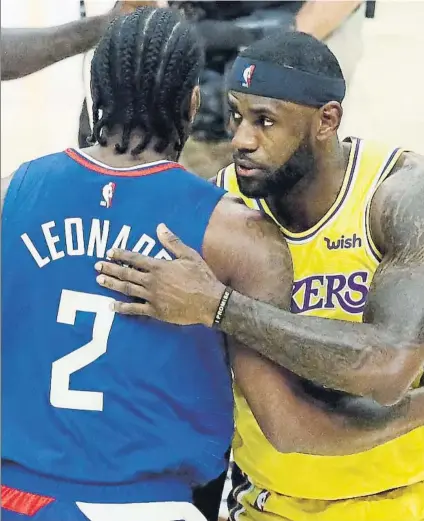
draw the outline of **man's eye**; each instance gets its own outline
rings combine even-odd
[[[260,118],[259,119],[259,124],[264,127],[269,127],[273,126],[274,122],[268,118],[266,117],[262,117]]]
[[[241,121],[242,117],[238,112],[232,111],[231,112],[231,117],[232,117],[234,121]]]

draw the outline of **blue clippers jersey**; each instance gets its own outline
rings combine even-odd
[[[163,221],[190,246],[200,252],[210,216],[223,194],[222,190],[187,172],[178,164],[165,161],[130,169],[112,170],[74,149],[29,162],[17,171],[7,194],[3,213],[2,356],[2,458],[10,461],[2,474],[9,485],[23,488],[31,481],[31,491],[93,502],[115,502],[182,499],[173,496],[171,484],[165,497],[155,497],[147,485],[150,481],[173,480],[183,483],[184,495],[191,487],[216,478],[225,469],[224,454],[230,444],[233,428],[231,381],[220,333],[201,326],[178,327],[147,318],[120,316],[110,310],[110,300],[126,298],[98,286],[94,264],[111,247],[127,248],[153,257],[172,259],[157,240],[156,226]]]

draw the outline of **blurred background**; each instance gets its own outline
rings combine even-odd
[[[344,118],[340,136],[352,135],[382,140],[409,148],[424,154],[424,0],[397,1],[377,0],[373,19],[365,17],[366,2],[354,8],[335,31],[324,39],[339,58],[348,80],[348,93],[344,106]],[[78,146],[81,110],[84,99],[89,96],[89,53],[66,60],[23,79],[2,82],[1,111],[1,174],[6,176],[24,161],[72,146]],[[195,134],[196,144],[183,157],[184,162],[195,170],[198,162],[205,164],[205,156],[213,157],[209,164],[212,170],[226,162],[227,146],[221,113],[220,98],[222,87],[222,74],[216,72],[224,69],[234,53],[220,48],[215,49],[213,40],[208,57],[206,78],[202,79],[204,92],[204,114],[200,117]],[[212,19],[239,20],[236,25],[246,27],[250,35],[261,36],[278,19],[272,14],[284,4],[283,11],[290,14],[280,16],[279,23],[282,28],[289,27],[294,14],[302,7],[302,2],[172,2],[185,9],[193,21]],[[1,0],[2,27],[39,27],[56,25],[77,19],[85,9],[87,16],[105,12],[113,6],[114,0],[15,0]],[[298,14],[298,27],[312,31],[325,30],[325,19],[320,29],[304,12],[303,20]],[[336,7],[346,2],[321,1],[303,3],[322,4],[329,17]],[[249,4],[244,10],[233,4]]]

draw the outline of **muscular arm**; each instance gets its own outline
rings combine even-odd
[[[86,18],[59,26],[44,28],[18,29],[2,28],[1,35],[1,80],[11,80],[23,77],[64,59],[87,51],[97,44],[112,18],[110,14]]]
[[[353,323],[296,315],[248,298],[238,293],[232,294],[222,324],[222,330],[278,364],[307,379],[327,387],[370,398],[384,405],[390,405],[402,399],[424,364],[424,171],[421,160],[417,161],[407,161],[399,171],[383,183],[374,198],[372,209],[373,234],[384,250],[384,258],[375,274],[364,315],[364,323]]]
[[[138,270],[103,261],[97,268],[103,275],[99,281],[101,285],[133,297],[138,297],[148,302],[116,303],[115,310],[122,313],[147,315],[173,323],[190,324],[202,322],[210,324],[217,308],[216,300],[222,293],[222,284],[216,284],[216,276],[224,283],[252,297],[271,303],[275,312],[284,313],[289,307],[292,282],[292,268],[288,249],[276,227],[257,212],[253,212],[226,197],[217,207],[211,219],[204,241],[204,257],[214,271],[214,275],[197,253],[183,245],[168,232],[158,231],[158,236],[165,247],[176,255],[177,260],[171,262],[152,259],[136,253],[121,251],[109,252],[111,257]],[[424,397],[421,391],[392,407],[383,407],[372,401],[320,389],[279,367],[255,352],[229,339],[235,378],[264,433],[279,451],[321,454],[345,454],[363,450],[403,434],[421,424]],[[214,299],[209,299],[210,293],[195,275],[197,269],[202,270],[204,277],[212,282]]]
[[[301,8],[296,17],[296,30],[308,33],[322,40],[326,38],[340,26],[341,26],[347,17],[362,3],[360,0],[336,1],[327,2],[320,0],[308,0]]]
[[[269,362],[248,348],[243,351],[239,347],[233,361],[233,368],[237,382],[264,434],[277,451],[285,453],[293,452],[329,456],[346,455],[364,451],[396,438],[424,424],[424,388],[413,391],[397,404],[390,407],[384,407],[370,400],[332,392],[327,395],[324,390],[311,390],[310,385],[285,369]]]
[[[424,388],[412,393],[392,407],[384,407],[371,400],[319,388],[246,348],[230,337],[228,341],[232,357],[232,365],[236,381],[264,433],[277,450],[284,452],[298,452],[325,455],[338,455],[349,454],[366,450],[406,433],[424,423]],[[220,280],[246,295],[285,310],[289,310],[293,275],[289,251],[278,230],[260,214],[230,203],[215,212],[205,237],[204,257]]]

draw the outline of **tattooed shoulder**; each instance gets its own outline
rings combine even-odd
[[[405,261],[409,264],[415,260],[419,263],[424,263],[424,157],[417,154],[408,153],[403,156],[395,171],[381,186],[375,194],[371,209],[371,225],[373,236],[382,252],[389,255],[393,261],[400,265]]]

